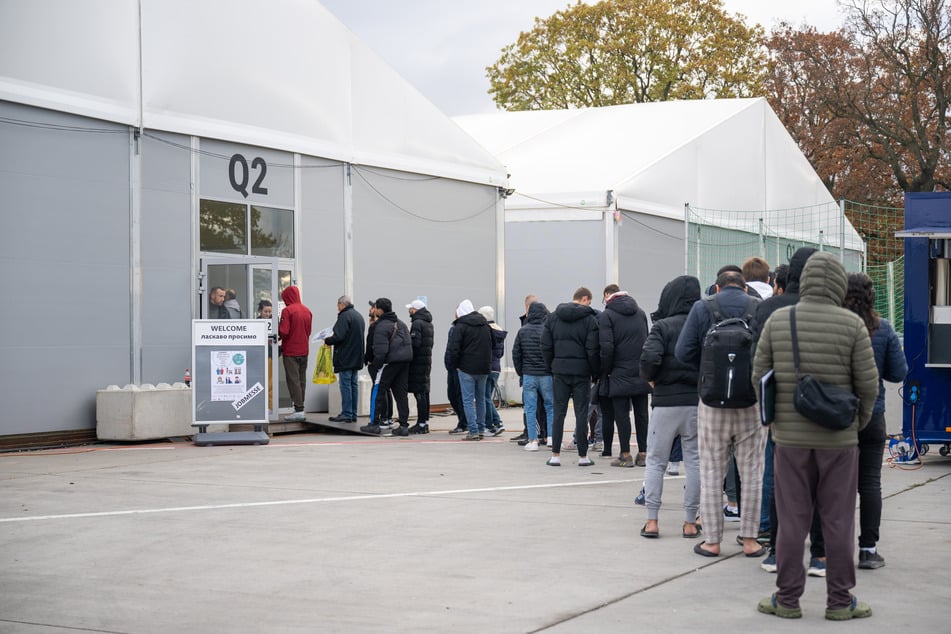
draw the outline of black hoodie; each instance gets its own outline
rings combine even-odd
[[[605,306],[605,310],[598,315],[601,371],[603,375],[599,387],[599,394],[603,396],[616,397],[640,396],[650,392],[650,385],[639,376],[639,361],[644,343],[648,334],[648,323],[646,314],[639,307],[635,299],[626,293],[612,295]]]
[[[640,374],[643,379],[655,382],[652,400],[652,407],[695,406],[698,402],[698,371],[696,367],[683,363],[677,359],[674,353],[678,338],[693,304],[701,299],[700,284],[698,278],[691,276],[680,276],[666,284],[661,294],[658,309],[651,316],[654,322],[643,348],[640,358]]]
[[[485,317],[475,310],[456,319],[453,323],[449,338],[447,354],[449,361],[449,371],[459,370],[470,375],[489,375],[491,368],[494,339],[491,329]]]
[[[790,257],[787,284],[782,295],[775,295],[761,302],[754,313],[754,321],[752,325],[754,337],[754,342],[758,340],[764,325],[773,312],[782,307],[797,304],[799,300],[800,279],[807,260],[813,254],[818,250],[811,247],[801,247]]]
[[[600,362],[597,319],[595,310],[588,306],[573,302],[559,304],[547,320],[542,335],[541,344],[546,363],[550,366],[553,374],[560,375],[598,377],[600,373]]]
[[[432,363],[432,351],[434,344],[434,328],[432,322],[432,315],[426,307],[415,311],[411,318],[411,325],[410,329],[413,352],[413,357],[409,369],[408,390],[413,393],[428,392],[430,388],[430,379]]]

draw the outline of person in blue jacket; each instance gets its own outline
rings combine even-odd
[[[879,393],[874,405],[870,423],[858,434],[859,446],[858,491],[860,502],[859,569],[876,569],[885,566],[885,560],[877,550],[882,507],[881,476],[883,449],[886,438],[885,409],[885,390],[883,381],[900,382],[904,380],[908,370],[900,339],[889,322],[879,317],[874,308],[875,292],[872,280],[865,273],[851,273],[848,278],[848,288],[842,305],[860,316],[868,329],[879,375]]]

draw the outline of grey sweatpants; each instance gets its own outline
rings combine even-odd
[[[653,409],[648,425],[646,470],[644,483],[646,504],[649,519],[656,520],[660,509],[664,483],[664,475],[667,467],[672,446],[676,436],[681,435],[683,455],[686,473],[686,485],[684,497],[684,521],[692,523],[696,520],[700,501],[700,475],[697,418],[697,406],[677,406],[675,407],[657,407]]]

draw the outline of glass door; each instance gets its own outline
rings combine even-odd
[[[272,335],[269,358],[268,383],[270,421],[277,421],[282,413],[291,413],[292,404],[286,385],[283,368],[278,351],[277,333],[280,313],[284,306],[279,294],[294,282],[293,261],[265,258],[231,257],[204,257],[201,262],[200,317],[204,319],[268,319],[268,332]]]

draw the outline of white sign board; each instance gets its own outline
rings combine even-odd
[[[267,423],[267,386],[268,360],[268,322],[264,320],[193,320],[192,373],[193,425],[205,425],[215,423]]]

